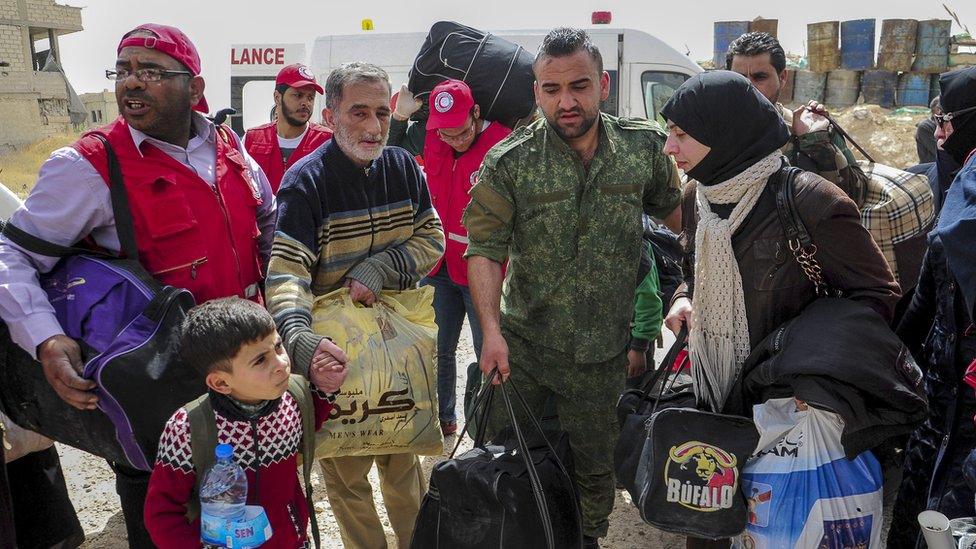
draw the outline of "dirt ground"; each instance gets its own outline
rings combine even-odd
[[[114,476],[105,461],[70,447],[58,445],[71,497],[88,540],[81,546],[86,549],[117,549],[126,545],[126,533],[119,502],[114,487]],[[652,547],[656,549],[676,549],[684,547],[683,538],[658,531],[641,520],[626,491],[618,490],[614,511],[610,518],[610,532],[602,541],[601,546],[612,549],[627,549],[641,547]],[[313,470],[314,505],[320,528],[323,547],[338,548],[343,547],[330,504],[324,490],[320,488],[320,474],[317,464]],[[395,537],[389,525],[378,488],[378,480],[375,466],[370,474],[374,488],[373,496],[391,548],[396,546]],[[469,330],[465,327],[458,351],[458,365],[466,365],[475,360]],[[424,469],[428,475],[436,461],[445,460],[446,456],[423,458]],[[456,387],[459,403],[463,402],[464,379],[460,376]],[[457,439],[452,435],[445,440],[446,452],[450,451]],[[470,448],[471,442],[466,438],[461,448]],[[458,367],[462,377],[465,368]],[[463,418],[459,408],[458,418]]]

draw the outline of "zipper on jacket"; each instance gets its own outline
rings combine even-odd
[[[197,273],[197,268],[207,262],[208,258],[205,256],[191,262],[164,269],[158,270],[152,273],[154,275],[164,274],[183,269],[190,268],[191,279],[196,279]]]
[[[254,459],[251,465],[255,468],[254,496],[253,501],[255,505],[261,505],[260,492],[260,483],[259,483],[261,467],[260,448],[258,433],[258,420],[253,418],[250,422],[253,442],[252,446],[254,454]]]
[[[234,257],[237,270],[239,285],[243,292],[244,286],[243,281],[241,278],[241,268],[239,255],[236,248],[232,229],[227,209],[225,203],[219,190],[219,181],[216,181],[213,189],[223,214],[228,235],[230,242],[230,247]]]

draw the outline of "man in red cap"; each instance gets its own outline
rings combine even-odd
[[[322,94],[323,90],[309,69],[304,64],[292,64],[283,68],[277,76],[274,94],[276,121],[250,129],[245,134],[244,143],[247,151],[263,169],[270,182],[273,192],[277,193],[282,177],[288,168],[332,137],[332,132],[328,128],[310,122],[316,94]]]
[[[88,238],[103,250],[118,254],[120,247],[109,189],[106,147],[93,133],[102,134],[117,155],[127,193],[140,263],[161,283],[190,290],[198,303],[215,298],[235,295],[261,302],[261,284],[269,257],[276,216],[275,198],[261,168],[245,153],[234,133],[225,127],[217,127],[200,113],[208,111],[199,56],[192,42],[177,28],[145,23],[124,35],[118,47],[115,67],[105,75],[114,82],[120,117],[106,126],[91,131],[69,147],[56,150],[41,168],[39,177],[24,205],[12,215],[9,223],[41,239],[66,246]],[[80,346],[64,333],[44,292],[38,284],[38,275],[50,271],[58,259],[31,253],[0,236],[0,264],[5,272],[0,285],[0,316],[8,325],[12,340],[41,362],[47,380],[64,401],[81,410],[95,410],[97,403],[93,381],[83,378]],[[143,507],[150,474],[114,463],[130,548],[153,547],[143,523]]]
[[[422,154],[432,202],[441,220],[446,240],[446,253],[423,282],[434,287],[435,320],[438,326],[438,397],[440,422],[445,436],[457,431],[455,386],[456,380],[456,350],[465,315],[469,320],[476,356],[480,356],[481,332],[468,287],[467,264],[463,256],[469,239],[461,218],[482,161],[488,150],[512,132],[500,123],[484,120],[467,83],[457,80],[446,80],[434,88],[429,95],[429,115],[422,147],[410,146],[419,139],[409,139],[409,135],[424,127],[419,123],[407,128],[407,119],[420,108],[420,103],[405,86],[401,88],[393,115],[390,143],[403,147],[413,154]],[[475,367],[468,369],[480,382],[480,374]]]

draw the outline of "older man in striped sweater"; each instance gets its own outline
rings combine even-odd
[[[305,370],[313,362],[330,355],[344,362],[346,355],[329,340],[311,331],[312,299],[346,285],[353,300],[370,306],[382,289],[401,290],[414,287],[443,254],[445,244],[441,224],[432,205],[423,173],[408,151],[395,147],[385,147],[390,123],[390,86],[387,73],[372,64],[355,62],[341,66],[330,74],[326,83],[326,122],[334,131],[334,138],[287,170],[278,194],[279,214],[267,282],[268,304],[296,369]],[[371,549],[386,548],[386,537],[373,505],[370,485],[366,476],[374,462],[378,465],[384,498],[392,526],[402,548],[408,546],[425,484],[418,457],[412,454],[322,459],[326,487],[345,547]]]

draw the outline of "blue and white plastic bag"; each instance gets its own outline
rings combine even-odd
[[[749,514],[745,532],[736,538],[734,547],[746,549],[881,547],[883,479],[880,464],[868,450],[851,460],[846,458],[841,441],[844,423],[837,414],[812,407],[797,411],[794,398],[771,399],[754,407],[754,420],[761,436],[756,454],[749,459],[742,471],[742,489],[748,502]]]

